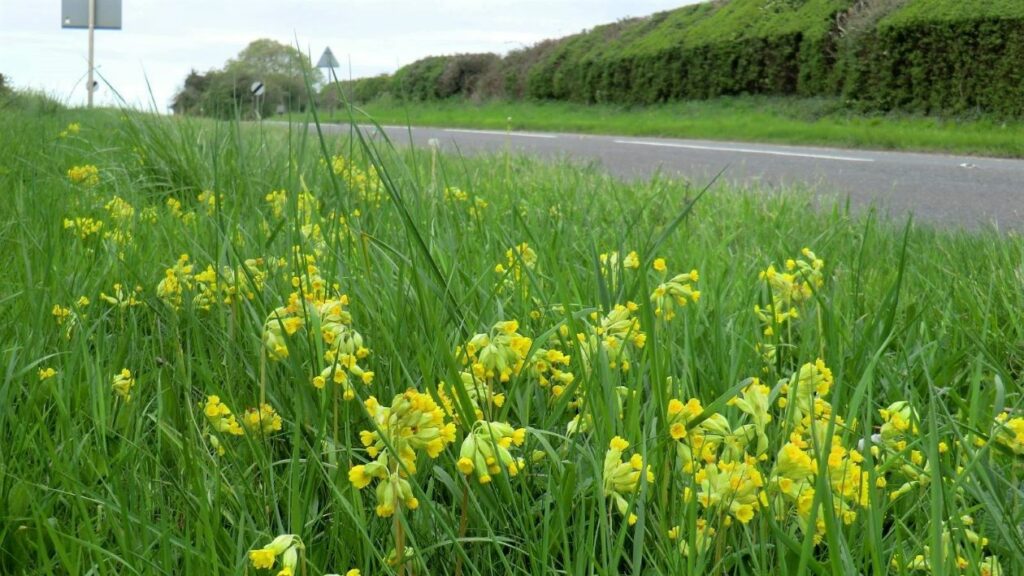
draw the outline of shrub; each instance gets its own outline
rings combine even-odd
[[[1018,64],[1024,59],[1024,4],[998,0],[984,4],[953,2],[949,0],[915,0],[880,20],[878,26],[853,42],[847,43],[842,63],[845,96],[866,108],[887,110],[897,109],[934,113],[957,113],[983,111],[1005,116],[1024,116],[1024,73]]]

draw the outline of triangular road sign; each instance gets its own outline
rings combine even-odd
[[[337,68],[340,66],[334,55],[329,47],[327,47],[320,58],[317,64],[316,68]]]

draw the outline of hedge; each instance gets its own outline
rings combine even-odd
[[[866,109],[953,113],[983,111],[1008,116],[1024,115],[1024,0],[988,0],[979,3],[960,0],[715,0],[645,17],[624,20],[513,52],[502,58],[489,54],[466,54],[425,58],[399,69],[392,77],[354,85],[359,99],[376,97],[386,93],[413,100],[433,100],[453,97],[558,100],[598,103],[647,104],[675,100],[746,94],[821,96],[840,95]]]
[[[704,98],[728,94],[762,93],[775,94],[815,94],[826,89],[835,90],[830,42],[836,15],[848,6],[851,0],[737,0],[702,4],[605,26],[571,38],[530,73],[529,96],[540,99],[562,99],[590,102],[648,103],[687,98]]]
[[[844,96],[870,109],[914,111],[928,113],[988,112],[1003,116],[1024,116],[1024,71],[1020,65],[1024,60],[1024,17],[1005,18],[988,16],[959,19],[948,18],[949,13],[939,11],[910,18],[905,15],[885,21],[859,41],[848,46],[842,63],[844,78]]]

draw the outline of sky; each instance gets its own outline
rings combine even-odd
[[[171,99],[191,69],[202,71],[220,67],[253,40],[263,37],[298,46],[316,62],[327,45],[342,65],[337,75],[347,78],[350,59],[352,78],[387,73],[424,56],[465,52],[503,52],[627,17],[641,16],[691,3],[698,0],[178,0],[123,0],[122,31],[95,31],[95,61],[101,84],[95,98],[98,105],[118,104],[117,93],[130,105],[166,112]],[[0,0],[0,70],[16,87],[41,90],[72,106],[86,101],[87,31],[61,28],[61,0]]]

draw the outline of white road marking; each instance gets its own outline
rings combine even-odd
[[[513,136],[535,138],[554,139],[558,137],[555,135],[512,131],[511,132],[482,130],[458,129],[444,129],[444,132],[455,133],[485,134],[488,135]]]
[[[713,151],[782,156],[854,162],[874,162],[874,159],[818,154],[762,150],[755,149],[711,146],[656,142],[633,140],[615,140],[614,143],[623,144],[640,145],[666,147]]]

